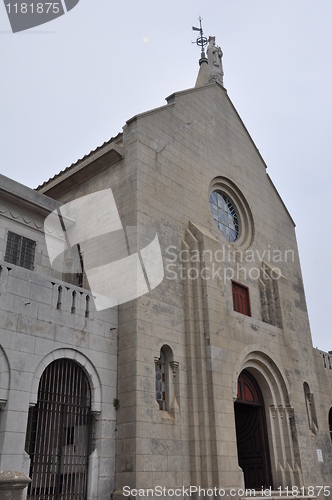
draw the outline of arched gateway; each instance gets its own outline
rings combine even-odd
[[[257,382],[253,376],[247,371],[243,370],[238,379],[238,391],[237,398],[234,404],[238,455],[239,465],[243,470],[246,488],[253,488],[258,489],[272,486],[272,479],[266,422],[263,398],[261,391]]]
[[[40,380],[37,404],[30,409],[27,436],[26,450],[30,456],[30,476],[32,480],[28,490],[28,499],[35,500],[85,500],[87,491],[88,462],[90,435],[90,410],[91,398],[89,382],[84,371],[75,361],[68,359],[58,359],[47,366]]]
[[[303,482],[294,410],[291,404],[288,382],[278,367],[273,355],[265,349],[258,350],[256,345],[247,346],[242,350],[236,363],[233,375],[233,392],[239,464],[244,473],[245,487],[250,488],[258,488],[271,486],[275,489],[295,486],[302,487]]]

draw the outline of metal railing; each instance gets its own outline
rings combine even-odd
[[[31,483],[28,489],[27,498],[31,500],[85,500],[87,489],[88,461],[91,431],[90,406],[90,387],[84,371],[74,361],[66,359],[59,359],[50,364],[45,370],[39,383],[38,400],[36,406],[30,409],[27,432],[26,451],[30,456],[31,463],[30,470]]]

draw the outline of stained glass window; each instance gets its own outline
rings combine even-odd
[[[233,242],[237,240],[239,235],[239,222],[238,218],[234,204],[227,195],[215,190],[210,195],[210,208],[215,222],[218,228],[223,234],[227,241]]]

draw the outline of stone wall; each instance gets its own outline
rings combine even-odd
[[[39,380],[46,367],[54,360],[64,358],[72,359],[82,367],[86,373],[91,387],[94,440],[95,450],[90,459],[93,464],[93,474],[89,479],[96,485],[91,498],[105,500],[114,488],[116,417],[113,400],[116,396],[117,372],[117,309],[99,312],[95,310],[91,292],[25,269],[2,262],[0,272],[0,397],[1,404],[0,417],[0,470],[16,470],[29,475],[29,457],[25,451],[25,446],[28,412],[30,406],[36,404]],[[58,288],[62,286],[62,295],[61,308],[58,307]],[[89,302],[89,315],[86,314],[86,296],[92,298]],[[74,290],[76,294],[75,310],[71,307]]]

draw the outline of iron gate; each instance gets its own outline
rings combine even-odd
[[[59,359],[50,364],[45,370],[39,383],[38,398],[36,406],[30,409],[27,433],[27,441],[26,450],[29,454],[31,459],[30,472],[31,482],[28,489],[27,497],[31,500],[85,500],[87,491],[88,458],[90,445],[90,389],[88,381],[83,369],[72,360],[64,359]]]

